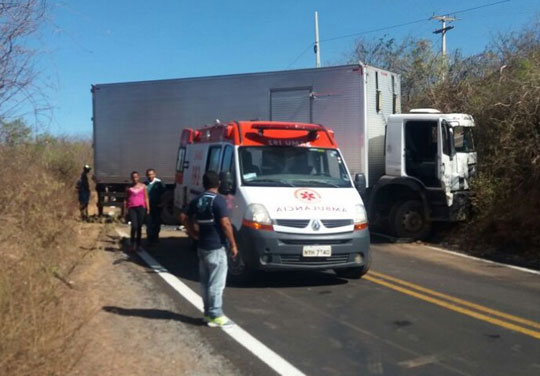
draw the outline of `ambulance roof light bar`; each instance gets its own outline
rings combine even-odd
[[[264,135],[264,130],[274,130],[297,131],[307,131],[310,135],[316,139],[320,138],[318,132],[324,132],[327,136],[331,143],[335,146],[335,141],[333,136],[333,132],[329,132],[324,126],[318,124],[278,123],[270,123],[266,124],[265,123],[261,124],[252,124],[250,128],[258,130],[259,135],[262,136]]]
[[[300,130],[314,132],[321,131],[325,131],[326,129],[320,125],[312,124],[303,124],[289,123],[287,124],[253,124],[251,128],[264,131],[265,130]]]

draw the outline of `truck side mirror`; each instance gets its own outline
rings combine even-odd
[[[355,187],[358,191],[361,196],[364,196],[366,192],[367,186],[365,175],[362,173],[356,173],[354,177],[354,185]]]
[[[229,172],[222,172],[219,174],[220,180],[219,194],[220,193],[225,195],[228,194],[233,193],[234,189],[234,182],[233,175]]]

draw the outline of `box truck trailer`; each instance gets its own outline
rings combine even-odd
[[[433,221],[453,221],[465,219],[469,207],[470,179],[475,172],[476,158],[472,136],[473,118],[465,114],[442,114],[432,109],[422,109],[401,115],[400,90],[400,75],[361,63],[349,65],[310,69],[138,82],[92,85],[95,165],[95,174],[99,196],[98,207],[121,202],[130,171],[154,168],[170,189],[164,197],[163,221],[174,224],[184,203],[180,193],[174,194],[180,135],[183,129],[233,120],[259,120],[322,124],[332,130],[355,183],[365,202],[371,225],[398,237],[425,238]]]

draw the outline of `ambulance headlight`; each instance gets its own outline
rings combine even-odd
[[[272,224],[271,220],[267,210],[262,204],[250,204],[247,208],[244,219],[262,224]]]
[[[368,224],[366,211],[363,205],[359,204],[355,204],[354,217],[354,230],[362,230],[367,228]]]
[[[260,204],[250,204],[247,208],[244,216],[243,225],[257,230],[273,230],[272,221],[268,212],[264,205]]]

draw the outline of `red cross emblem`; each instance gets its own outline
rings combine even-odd
[[[315,203],[319,201],[320,201],[321,197],[319,193],[313,190],[309,189],[297,189],[294,194],[296,199],[297,199],[304,202],[311,203]]]
[[[314,199],[315,199],[315,195],[311,192],[301,192],[301,194],[300,194],[302,199],[310,201]]]

